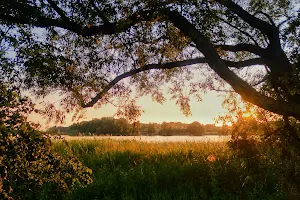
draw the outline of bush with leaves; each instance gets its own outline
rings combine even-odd
[[[35,126],[26,121],[26,115],[33,111],[33,105],[28,98],[21,98],[18,89],[10,87],[1,84],[0,87],[0,199],[46,199],[61,198],[61,196],[70,192],[76,187],[84,186],[92,182],[90,169],[82,165],[83,164],[70,154],[63,156],[53,152],[51,145],[51,141],[49,137],[41,132],[36,130]]]
[[[253,189],[258,190],[269,191],[273,193],[277,191],[281,191],[289,197],[284,199],[299,199],[300,191],[299,192],[300,182],[300,157],[299,153],[300,147],[300,127],[299,120],[292,117],[277,115],[261,109],[250,104],[245,103],[242,99],[238,98],[233,94],[228,94],[222,106],[228,109],[229,113],[219,118],[222,122],[228,122],[231,124],[226,131],[232,135],[231,139],[228,143],[231,150],[232,150],[234,159],[238,161],[242,174],[240,177],[244,189],[249,190]]]

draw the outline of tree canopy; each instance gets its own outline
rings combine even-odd
[[[138,122],[130,123],[124,118],[119,119],[115,119],[111,117],[103,117],[100,119],[93,119],[89,121],[84,121],[79,123],[75,123],[67,127],[58,126],[50,127],[46,132],[51,134],[58,135],[73,135],[71,136],[80,135],[124,135],[122,136],[131,135],[192,135],[197,136],[202,135],[206,132],[206,134],[222,135],[226,134],[222,129],[226,128],[226,126],[221,127],[214,124],[209,124],[203,125],[196,121],[192,123],[188,124],[180,122],[164,122],[160,124],[158,123],[142,123]]]
[[[190,134],[195,135],[200,135],[204,133],[204,127],[198,122],[196,121],[188,125],[187,130]]]
[[[200,91],[209,89],[218,90],[232,90],[239,94],[243,99],[264,109],[282,115],[300,118],[300,96],[299,66],[300,20],[299,3],[295,0],[247,0],[243,1],[223,0],[187,0],[183,1],[169,0],[126,1],[118,0],[30,0],[26,1],[16,0],[3,0],[0,6],[1,61],[1,71],[6,75],[3,79],[8,80],[12,76],[21,87],[30,90],[40,97],[55,92],[62,94],[61,107],[68,112],[94,106],[99,107],[105,104],[113,104],[119,108],[118,114],[133,119],[140,114],[140,109],[136,104],[136,98],[145,95],[151,95],[154,100],[161,103],[165,101],[162,89],[163,82],[169,86],[169,92],[186,116],[190,114],[189,99],[193,96],[201,100]],[[53,106],[48,106],[45,113],[52,116]]]

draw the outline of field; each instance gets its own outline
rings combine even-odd
[[[150,199],[225,199],[291,199],[293,196],[290,191],[284,190],[283,181],[284,175],[281,171],[283,164],[278,161],[278,157],[276,153],[272,148],[264,149],[264,154],[244,156],[242,157],[237,153],[234,154],[226,142],[203,142],[151,143],[136,141],[100,140],[73,140],[68,143],[74,154],[78,158],[93,171],[93,183],[85,188],[75,188],[71,195],[66,197],[66,199],[139,199],[143,200]],[[64,154],[68,148],[63,142],[54,142],[53,148],[59,153]]]
[[[220,141],[229,141],[231,137],[230,136],[218,135],[210,135],[206,134],[208,135],[196,136],[186,136],[182,135],[166,136],[162,136],[158,135],[154,136],[143,136],[145,135],[139,136],[108,136],[110,135],[104,136],[76,136],[62,135],[60,136],[68,141],[75,140],[103,140],[107,139],[120,140],[132,140],[144,142],[199,142]]]

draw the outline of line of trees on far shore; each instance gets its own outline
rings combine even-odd
[[[48,133],[58,135],[117,135],[162,135],[166,136],[175,135],[191,135],[198,136],[206,134],[218,134],[222,135],[226,134],[227,127],[225,126],[220,127],[213,124],[208,124],[204,125],[196,121],[189,124],[188,123],[174,122],[152,123],[142,123],[138,122],[130,123],[124,118],[117,119],[110,117],[104,117],[100,119],[95,119],[72,124],[71,126],[66,127],[58,126],[52,127],[47,130]]]

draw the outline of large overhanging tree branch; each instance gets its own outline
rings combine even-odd
[[[42,28],[53,27],[59,27],[76,33],[85,37],[90,36],[102,34],[110,35],[113,34],[120,33],[127,30],[131,27],[139,22],[144,21],[149,21],[156,16],[156,10],[148,10],[140,12],[136,12],[125,18],[113,23],[109,23],[106,18],[104,21],[107,22],[102,25],[82,25],[78,23],[72,21],[64,14],[63,10],[58,7],[54,1],[50,0],[48,2],[55,11],[59,14],[61,18],[51,18],[44,16],[39,13],[33,16],[28,17],[20,16],[14,16],[11,14],[0,13],[0,19],[7,22],[12,23],[27,24]],[[101,13],[102,18],[104,17]]]
[[[235,44],[213,43],[205,33],[206,30],[201,30],[194,24],[187,20],[183,15],[176,11],[176,6],[170,9],[173,5],[167,6],[154,3],[157,7],[145,8],[132,12],[114,20],[109,20],[106,15],[102,10],[98,9],[98,17],[102,19],[102,24],[96,23],[81,22],[72,18],[70,14],[64,11],[64,7],[59,7],[57,1],[47,0],[53,11],[58,14],[52,16],[42,12],[34,12],[30,14],[20,6],[17,8],[18,14],[11,13],[0,7],[1,11],[0,18],[2,23],[13,24],[27,24],[38,27],[57,27],[65,29],[83,37],[89,38],[93,36],[115,35],[131,31],[132,27],[139,26],[145,22],[152,22],[171,23],[192,40],[196,44],[196,48],[206,57],[162,64],[152,64],[128,71],[118,75],[110,82],[94,97],[88,102],[81,101],[82,107],[89,107],[94,105],[106,93],[120,81],[125,78],[144,71],[155,69],[167,69],[185,66],[198,63],[206,63],[224,80],[232,86],[232,88],[246,100],[267,110],[280,114],[292,116],[300,119],[300,106],[297,101],[293,101],[288,91],[288,85],[286,86],[282,78],[288,73],[291,73],[291,64],[281,47],[279,36],[279,29],[273,21],[269,23],[252,15],[237,4],[230,0],[218,0],[216,1],[242,20],[249,25],[249,29],[255,29],[266,35],[269,41],[267,48],[259,47],[258,43],[252,44],[243,42]],[[261,63],[270,69],[270,78],[274,88],[279,91],[281,95],[288,96],[284,100],[276,99],[266,96],[258,92],[245,81],[232,72],[229,67],[240,68]],[[244,61],[234,60],[226,60],[217,53],[219,49],[232,53],[249,52],[257,56]],[[38,10],[38,8],[31,6],[33,9]],[[278,83],[274,84],[277,80],[281,80]],[[91,7],[98,7],[95,4]],[[288,84],[293,86],[293,82]],[[244,30],[240,29],[244,34]]]
[[[260,56],[264,56],[268,60],[268,64],[271,68],[271,70],[274,74],[273,78],[276,79],[278,74],[283,73],[290,72],[292,69],[287,57],[281,48],[279,33],[279,28],[275,25],[273,21],[271,21],[271,24],[256,17],[250,14],[237,4],[230,0],[218,0],[219,3],[225,6],[234,13],[251,26],[257,29],[267,36],[269,40],[269,44],[266,52],[261,52]],[[257,50],[253,51],[254,49],[248,45],[246,48],[250,48],[252,53],[259,51]],[[242,48],[242,47],[238,45],[238,48]],[[278,59],[274,59],[275,56]]]
[[[262,57],[265,55],[266,51],[266,50],[258,46],[250,44],[242,43],[244,44],[230,45],[216,45],[215,47],[226,51],[235,52],[246,51]]]
[[[234,2],[230,0],[219,0],[218,2],[222,4],[234,13],[251,26],[257,29],[262,33],[266,35],[269,41],[269,43],[266,49],[260,51],[256,48],[255,52],[253,47],[251,47],[249,52],[253,53],[260,56],[264,59],[268,66],[270,70],[270,82],[276,93],[279,100],[284,98],[291,102],[299,103],[299,93],[289,93],[290,88],[286,83],[286,78],[280,78],[283,77],[293,77],[293,70],[290,62],[286,55],[281,46],[279,26],[277,26],[271,17],[266,13],[261,11],[257,12],[253,15],[250,14]],[[223,47],[230,51],[235,51],[242,47],[238,45],[234,47],[228,46]],[[290,85],[298,85],[299,78],[291,78]],[[265,16],[269,22],[260,19],[254,16],[256,14],[261,14]],[[249,48],[249,45],[246,47]]]
[[[206,63],[206,59],[204,58],[194,58],[196,59],[192,59],[183,61],[173,62],[162,64],[151,64],[141,67],[143,68],[134,69],[128,72],[122,74],[113,79],[106,87],[87,103],[81,102],[83,108],[84,107],[91,107],[95,104],[96,104],[98,100],[99,100],[114,86],[119,82],[124,79],[144,71],[147,71],[153,69],[171,69],[173,68],[186,66],[196,64],[202,63]]]
[[[169,15],[171,20],[181,31],[190,36],[195,43],[197,47],[204,55],[207,60],[210,67],[223,79],[232,86],[233,89],[245,100],[256,105],[272,112],[284,115],[293,116],[300,119],[300,106],[297,104],[288,103],[283,101],[273,99],[269,97],[263,95],[258,92],[253,88],[246,82],[240,78],[228,68],[226,64],[222,61],[211,42],[190,23],[183,17],[178,13],[172,10]]]
[[[268,36],[269,39],[271,39],[274,37],[278,37],[278,29],[277,29],[268,23],[250,14],[238,5],[232,1],[230,0],[216,0],[221,4],[222,4],[228,8],[233,12],[243,19],[243,20],[249,24],[253,27],[261,31]],[[273,31],[275,30],[276,32]]]
[[[124,79],[132,76],[141,72],[148,71],[154,69],[170,69],[180,67],[188,66],[196,64],[200,64],[207,63],[207,61],[205,57],[198,57],[200,58],[196,58],[182,61],[172,62],[161,64],[152,64],[146,65],[140,68],[129,71],[118,76],[108,83],[106,87],[103,89],[94,97],[87,103],[84,102],[82,98],[81,97],[80,103],[81,101],[81,106],[85,108],[87,107],[91,107],[97,103],[107,92],[119,82]],[[252,59],[238,62],[223,60],[228,66],[236,68],[242,68],[247,66],[263,64],[263,61],[259,58],[254,58],[256,59]],[[77,96],[79,95],[80,96],[78,93]]]

